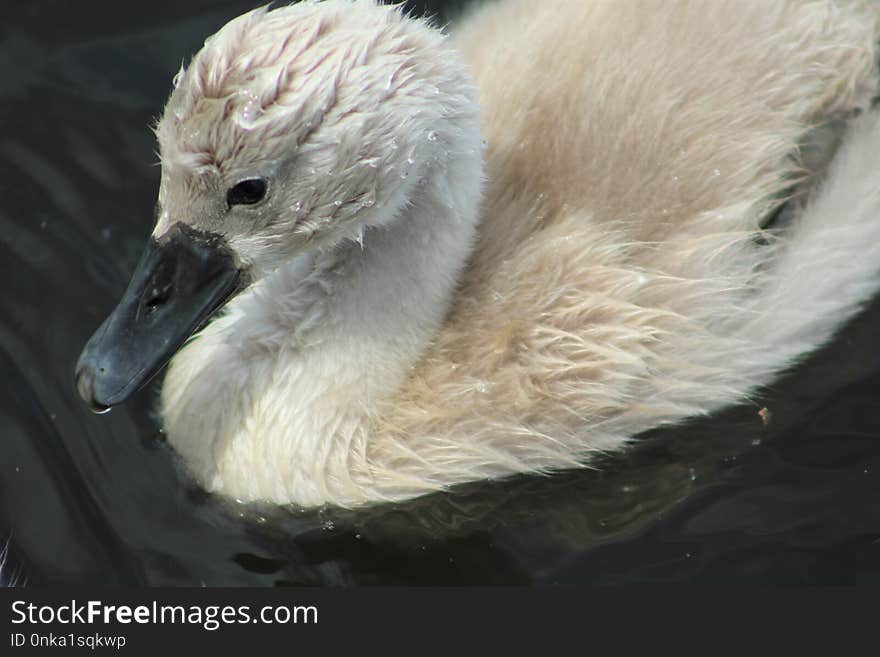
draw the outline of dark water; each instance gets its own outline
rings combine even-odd
[[[77,583],[207,585],[510,584],[742,583],[779,585],[880,583],[880,351],[877,347],[880,303],[874,303],[829,346],[756,401],[686,427],[654,433],[630,453],[602,464],[601,470],[473,485],[456,492],[358,512],[261,510],[226,505],[197,490],[178,469],[150,411],[155,387],[106,416],[92,416],[75,395],[71,372],[83,344],[120,295],[149,231],[158,175],[148,123],[159,112],[179,63],[228,19],[255,4],[243,1],[118,3],[2,0],[4,19],[0,24],[0,433],[0,547],[10,535],[6,577],[17,567],[32,585]],[[767,428],[757,413],[764,405],[773,412]]]

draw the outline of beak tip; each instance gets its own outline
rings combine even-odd
[[[102,414],[109,412],[112,407],[102,404],[95,399],[95,373],[93,368],[86,365],[78,368],[76,375],[76,384],[77,390],[82,399],[86,402],[93,413]]]

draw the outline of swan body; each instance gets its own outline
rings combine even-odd
[[[179,224],[220,236],[252,283],[174,356],[161,389],[161,411],[168,440],[204,488],[243,501],[347,505],[403,499],[471,480],[589,465],[594,456],[623,448],[637,433],[739,402],[826,339],[880,286],[880,119],[868,109],[875,90],[879,8],[872,2],[728,0],[635,2],[506,0],[486,4],[464,18],[451,36],[371,0],[331,0],[247,13],[223,27],[181,72],[157,130],[163,166],[154,239],[160,243]],[[830,166],[815,172],[800,154],[809,134],[836,121],[846,127]],[[265,199],[237,205],[226,190],[254,178],[268,182]],[[790,216],[782,227],[762,228],[768,216],[789,197]]]

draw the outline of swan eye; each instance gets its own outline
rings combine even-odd
[[[227,206],[231,207],[235,205],[251,205],[260,202],[265,196],[267,189],[266,180],[255,178],[241,181],[229,189],[227,193]]]

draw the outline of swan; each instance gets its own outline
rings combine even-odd
[[[159,397],[165,435],[197,482],[209,491],[245,502],[349,506],[405,499],[473,480],[581,467],[630,444],[639,433],[740,402],[826,340],[880,287],[880,121],[870,102],[877,87],[876,61],[880,8],[870,1],[667,0],[652,2],[503,0],[485,3],[465,16],[451,35],[376,0],[328,0],[251,11],[224,25],[174,78],[174,89],[155,128],[162,162],[155,228],[122,300],[84,348],[75,372],[79,394],[99,413],[123,401],[170,361]],[[827,165],[811,165],[804,153],[823,128],[834,134]]]

